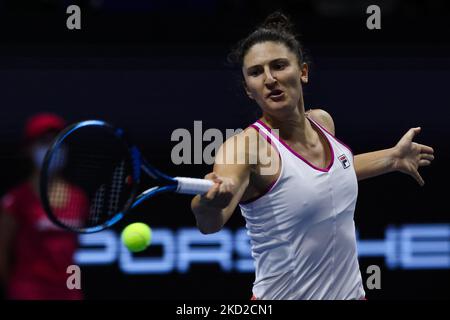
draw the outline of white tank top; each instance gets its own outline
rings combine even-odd
[[[353,155],[351,150],[312,119],[307,117],[318,133],[325,137],[331,149],[331,161],[327,168],[319,168],[310,163],[292,149],[280,138],[270,132],[270,128],[259,120],[252,125],[262,135],[277,149],[281,159],[281,170],[278,178],[266,193],[250,202],[240,203],[242,214],[245,219],[255,265],[255,280],[252,293],[258,299],[364,299],[365,295],[358,263],[354,219],[354,213],[358,190],[357,179],[353,164]]]

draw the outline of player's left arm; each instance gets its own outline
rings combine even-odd
[[[414,137],[420,132],[421,127],[409,129],[398,142],[395,146],[390,148],[356,155],[354,157],[354,165],[357,179],[361,180],[396,171],[402,172],[411,176],[423,187],[424,181],[417,169],[422,166],[428,166],[434,158],[434,151],[431,147],[413,142]],[[326,128],[331,133],[335,136],[335,128],[333,120],[329,113],[321,109],[314,109],[308,111],[309,116]]]

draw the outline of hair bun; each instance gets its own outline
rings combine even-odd
[[[293,25],[287,16],[280,12],[281,11],[276,11],[268,16],[262,24],[261,27],[265,29],[271,29],[292,33],[293,29]]]

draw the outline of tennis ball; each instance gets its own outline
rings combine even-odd
[[[134,252],[139,252],[145,250],[150,244],[152,235],[151,228],[147,225],[143,223],[132,223],[125,228],[122,232],[121,237],[122,242],[126,246],[129,251]]]

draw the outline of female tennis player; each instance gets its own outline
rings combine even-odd
[[[434,158],[433,148],[413,142],[413,137],[421,131],[420,127],[410,129],[393,148],[353,156],[351,149],[335,137],[335,125],[329,113],[319,109],[305,111],[302,88],[308,81],[308,66],[305,62],[300,44],[293,33],[289,20],[279,12],[268,17],[264,23],[239,43],[232,56],[241,66],[247,95],[258,104],[262,111],[262,117],[241,133],[229,139],[221,146],[212,172],[205,177],[216,183],[205,195],[193,197],[192,208],[200,231],[205,234],[217,232],[223,227],[238,205],[246,221],[256,272],[253,293],[255,299],[364,299],[365,295],[358,263],[354,219],[354,214],[358,190],[357,181],[389,172],[398,171],[411,175],[422,186],[424,182],[418,171],[419,167],[429,165]],[[269,166],[277,168],[271,172],[262,170],[268,165],[259,161],[254,165],[249,161],[231,163],[217,160],[227,158],[260,159],[262,153],[270,155]],[[263,137],[263,143],[255,137]]]

